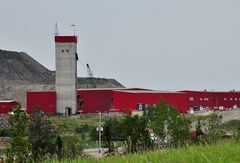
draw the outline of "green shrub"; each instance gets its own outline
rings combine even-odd
[[[78,158],[82,156],[83,146],[82,142],[80,140],[77,136],[73,135],[74,136],[67,136],[63,137],[63,145],[62,152],[63,158],[71,160],[77,158]]]
[[[89,125],[87,124],[83,124],[79,125],[79,126],[75,128],[76,133],[80,134],[90,132],[90,128],[91,129]]]
[[[9,129],[4,128],[0,128],[0,137],[9,137]]]

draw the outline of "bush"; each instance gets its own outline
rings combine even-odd
[[[168,143],[166,145],[169,147],[178,147],[187,145],[190,139],[190,120],[189,120],[183,115],[178,112],[174,107],[167,103],[164,99],[160,99],[160,103],[154,106],[148,106],[145,111],[144,116],[147,120],[149,123],[150,127],[156,135],[160,137],[160,140],[164,140]]]
[[[9,137],[9,130],[5,128],[0,128],[0,137]]]
[[[63,145],[62,152],[63,158],[73,160],[71,159],[80,158],[78,157],[82,156],[83,147],[82,143],[78,137],[74,135],[72,136],[67,136],[63,138]]]
[[[75,132],[79,134],[90,132],[90,128],[91,129],[89,125],[87,124],[81,124],[81,125],[75,128]]]
[[[56,146],[57,132],[55,128],[48,119],[43,112],[42,113],[40,109],[38,109],[30,116],[29,120],[28,139],[31,145],[32,156],[35,162],[36,161],[41,161],[47,156],[50,154],[50,156],[53,156],[54,153],[56,153]]]
[[[222,124],[221,125],[222,128],[229,130],[236,130],[234,131],[238,130],[239,127],[240,129],[240,120],[236,119],[232,119],[234,120],[230,120]]]

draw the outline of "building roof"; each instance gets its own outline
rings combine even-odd
[[[0,103],[4,103],[17,102],[15,100],[0,100]]]
[[[116,90],[114,91],[120,92],[135,93],[165,93],[172,94],[170,93],[175,94],[184,94],[184,92],[180,92],[168,91],[163,91],[149,90]]]
[[[201,91],[187,90],[183,90],[178,92],[187,92],[185,93],[189,92],[192,93],[190,92],[195,93],[240,93],[239,91],[206,91],[208,90]]]
[[[82,88],[80,89],[76,89],[79,91],[83,90],[83,91],[87,90],[86,91],[90,90],[88,91],[101,90],[137,90],[135,91],[140,90],[145,90],[152,91],[150,89],[136,88]]]

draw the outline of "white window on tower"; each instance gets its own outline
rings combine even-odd
[[[227,101],[227,98],[224,98],[224,101]]]
[[[208,101],[209,100],[206,96],[204,99],[204,101]]]
[[[237,98],[235,98],[235,101],[237,101]]]
[[[230,101],[234,100],[232,99],[234,98],[230,98]]]
[[[194,97],[189,97],[189,101],[194,101]]]
[[[204,99],[200,98],[200,102],[201,101]]]

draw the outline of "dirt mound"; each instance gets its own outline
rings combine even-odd
[[[10,84],[17,84],[15,85],[22,84],[50,84],[54,83],[54,74],[46,68],[24,52],[16,52],[0,50],[0,83],[1,85]]]

